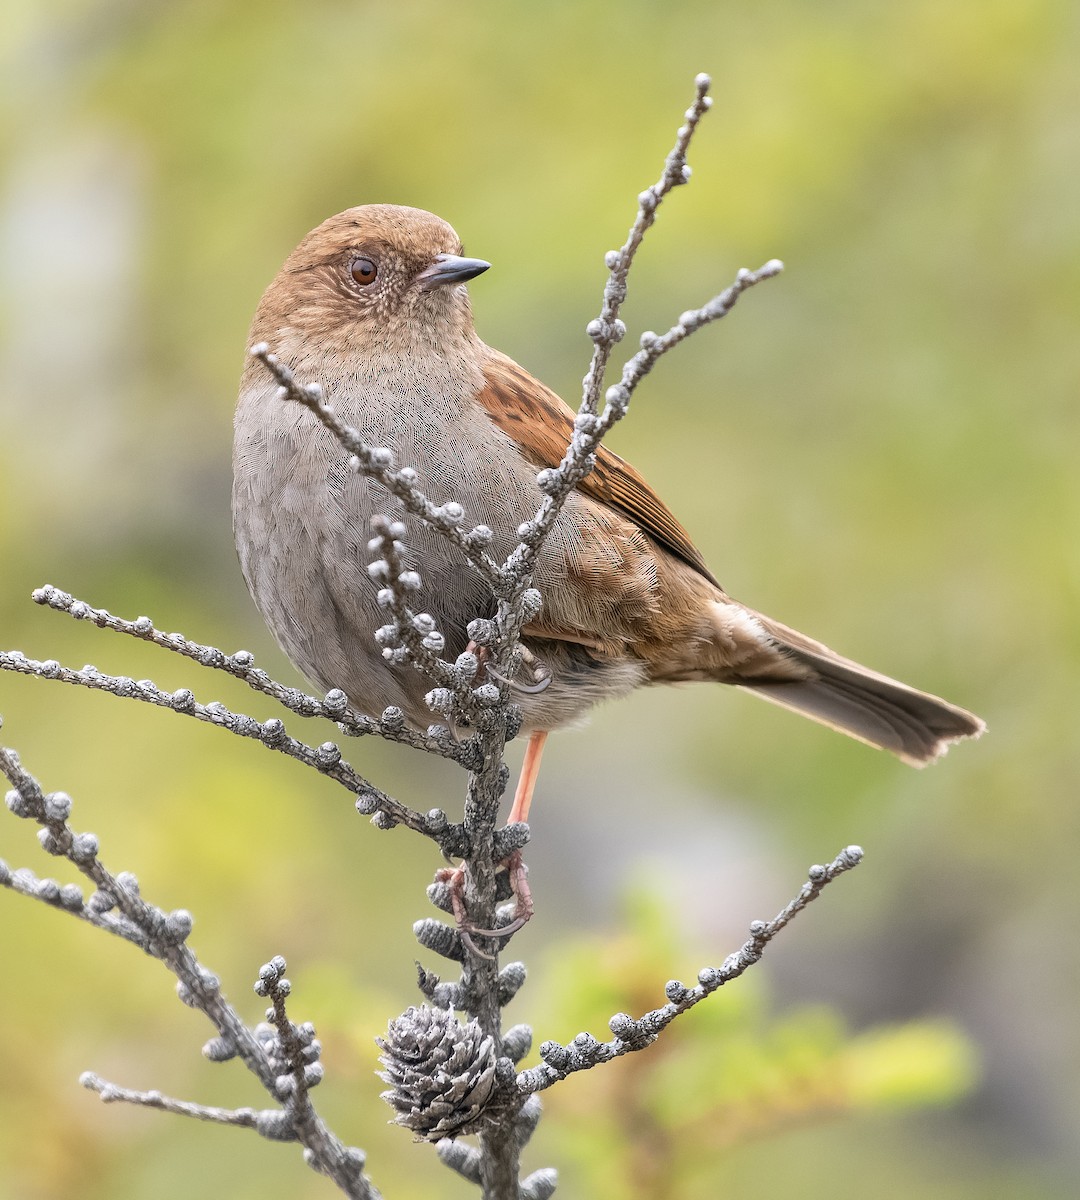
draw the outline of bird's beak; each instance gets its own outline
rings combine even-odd
[[[451,283],[459,283],[472,279],[487,270],[491,264],[483,260],[468,258],[450,254],[439,254],[430,265],[420,272],[417,279],[429,287]]]

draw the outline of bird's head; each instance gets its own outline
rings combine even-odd
[[[301,240],[263,296],[252,330],[252,339],[279,345],[283,338],[316,339],[325,349],[403,352],[415,347],[434,347],[472,334],[472,318],[465,283],[490,267],[486,261],[463,257],[461,241],[449,223],[426,211],[402,206],[375,204],[351,208],[327,219]]]

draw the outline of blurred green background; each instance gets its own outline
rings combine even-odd
[[[557,1088],[526,1162],[561,1166],[565,1195],[639,1195],[613,1173],[629,1138],[657,1176],[640,1195],[784,1197],[1074,1197],[1080,1189],[1077,668],[1080,207],[1080,10],[1071,0],[571,2],[10,0],[4,17],[0,490],[0,645],[176,686],[269,717],[272,707],[192,665],[34,607],[28,593],[48,580],[96,604],[256,658],[296,682],[250,604],[234,559],[228,511],[231,410],[249,320],[261,291],[300,236],[330,213],[367,200],[408,203],[441,213],[494,269],[471,287],[479,332],[575,401],[603,279],[602,253],[623,240],[638,190],[656,177],[700,69],[713,74],[716,104],[692,150],[693,184],[671,196],[640,258],[625,315],[633,333],[658,327],[773,255],[788,269],[660,365],[611,441],[670,501],[731,593],[865,662],[979,711],[991,733],[923,773],[723,688],[639,693],[549,746],[528,857],[540,915],[513,944],[533,975],[507,1016],[534,1022],[539,1042],[660,1002],[663,981],[718,961],[793,894],[807,865],[859,841],[868,858],[786,933],[754,974],[684,1020],[683,1040]],[[136,870],[150,899],[195,912],[194,946],[253,1020],[262,1012],[249,983],[275,952],[289,959],[296,1019],[313,1019],[324,1038],[329,1079],[317,1096],[344,1138],[369,1148],[373,1176],[389,1197],[475,1194],[383,1121],[371,1038],[415,997],[411,922],[424,915],[434,853],[405,832],[378,833],[329,782],[206,726],[60,685],[0,676],[3,737],[48,786],[73,793],[75,827],[97,831],[110,867]],[[83,926],[7,893],[0,895],[0,1198],[186,1197],[193,1183],[229,1198],[332,1195],[290,1148],[152,1113],[106,1108],[75,1085],[80,1070],[210,1103],[261,1103],[241,1069],[202,1061],[203,1022],[176,1002],[159,966]],[[362,771],[415,806],[461,810],[457,770],[369,742],[346,747]],[[894,1080],[906,1044],[916,1076],[912,1106],[857,1102],[883,1054]],[[30,828],[0,820],[0,856],[49,873]],[[603,1095],[628,1103],[622,1120],[600,1115]]]

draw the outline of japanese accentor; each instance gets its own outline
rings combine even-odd
[[[517,544],[517,528],[541,503],[537,471],[558,464],[571,437],[574,415],[558,396],[475,334],[465,284],[489,264],[465,257],[454,229],[430,212],[390,205],[367,205],[332,216],[302,239],[262,297],[252,325],[251,342],[265,342],[307,383],[319,383],[339,414],[371,444],[392,448],[397,464],[415,467],[419,486],[435,503],[457,501],[470,520],[494,531],[492,554],[501,559]],[[955,740],[982,733],[983,721],[962,709],[874,672],[726,596],[680,523],[638,473],[618,456],[601,447],[594,471],[572,493],[540,554],[535,577],[544,608],[523,636],[537,675],[551,677],[543,691],[515,693],[536,760],[546,732],[576,722],[593,704],[648,684],[709,680],[740,686],[919,766],[933,760]],[[409,665],[388,665],[372,634],[385,621],[366,568],[370,518],[396,508],[386,491],[349,468],[348,455],[307,408],[279,400],[276,385],[260,363],[250,360],[243,376],[235,422],[233,511],[237,551],[251,594],[272,632],[296,666],[322,689],[342,688],[356,708],[375,715],[394,704],[421,730],[434,719],[423,699],[431,683]],[[434,616],[451,658],[467,648],[467,623],[494,610],[484,582],[442,537],[416,522],[406,539],[424,587],[420,606]]]

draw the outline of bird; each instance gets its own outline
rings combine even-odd
[[[419,488],[436,504],[457,502],[470,521],[492,530],[491,553],[501,561],[517,545],[519,524],[534,514],[543,498],[536,474],[559,464],[572,437],[575,415],[556,394],[512,359],[484,343],[475,331],[466,284],[490,268],[485,260],[467,257],[452,225],[430,212],[395,204],[366,204],[332,215],[304,237],[264,292],[252,322],[248,345],[265,342],[302,382],[319,385],[336,410],[370,445],[391,448],[397,463],[414,467]],[[861,665],[727,595],[670,508],[631,465],[601,444],[592,470],[569,495],[536,561],[534,580],[543,607],[521,632],[530,677],[516,691],[528,746],[509,820],[527,820],[547,734],[580,723],[594,705],[646,686],[700,680],[733,685],[919,766],[936,760],[954,741],[980,736],[985,722],[966,710]],[[356,709],[375,716],[394,705],[417,730],[429,728],[428,679],[410,665],[388,662],[373,635],[385,618],[366,567],[370,522],[397,503],[382,486],[351,469],[347,452],[307,407],[284,403],[262,363],[249,358],[242,376],[234,426],[233,525],[239,561],[253,600],[282,648],[301,673],[323,689],[340,688]],[[448,659],[469,648],[468,624],[495,611],[491,590],[455,547],[421,522],[413,521],[406,540],[406,564],[421,575],[423,604],[444,636]]]

